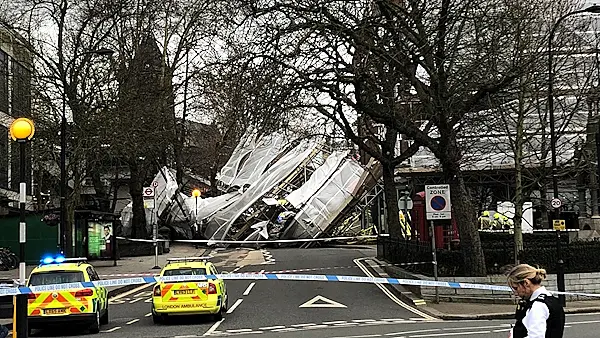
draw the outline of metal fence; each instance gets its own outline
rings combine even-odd
[[[378,256],[389,263],[401,265],[406,270],[431,276],[433,270],[431,264],[419,264],[405,267],[408,263],[430,261],[432,260],[431,244],[427,242],[421,242],[381,236],[378,240]],[[592,272],[600,271],[600,241],[580,242],[581,241],[570,242],[568,236],[560,236],[560,255],[563,259],[566,273]],[[520,262],[544,268],[550,273],[555,273],[558,260],[558,246],[556,234],[550,232],[543,234],[524,234],[524,247],[519,256]],[[504,274],[514,263],[514,243],[513,234],[505,233],[497,233],[493,234],[480,234],[488,274]],[[439,276],[464,276],[463,256],[461,250],[436,249]]]

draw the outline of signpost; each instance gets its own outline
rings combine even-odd
[[[438,266],[437,261],[435,231],[434,220],[452,219],[451,210],[450,187],[448,184],[441,184],[439,185],[426,185],[425,188],[426,210],[426,218],[431,221],[431,240],[434,271],[434,279],[438,281]],[[439,292],[438,287],[435,287],[435,302],[439,304]]]
[[[160,269],[158,262],[158,245],[157,241],[158,231],[158,227],[157,222],[155,222],[153,217],[155,205],[155,187],[157,186],[157,182],[153,182],[153,187],[144,187],[142,190],[142,194],[144,202],[144,209],[151,209],[151,221],[153,229],[153,240],[155,252],[155,263],[153,269]]]

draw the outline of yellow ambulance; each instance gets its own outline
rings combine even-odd
[[[210,314],[215,316],[216,320],[220,320],[228,307],[228,298],[225,282],[221,279],[212,279],[208,280],[203,276],[219,274],[213,263],[209,262],[210,257],[188,257],[186,258],[174,258],[168,259],[167,263],[160,273],[161,282],[157,283],[153,288],[152,307],[152,315],[154,323],[161,323],[170,315]],[[185,280],[176,281],[177,277]],[[200,276],[196,280],[195,276]]]

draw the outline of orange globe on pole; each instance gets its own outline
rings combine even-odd
[[[194,189],[192,192],[192,196],[195,197],[200,197],[201,193],[199,189]]]
[[[35,132],[34,124],[32,120],[25,118],[18,118],[13,121],[10,127],[10,132],[11,138],[15,141],[25,142],[32,139]]]

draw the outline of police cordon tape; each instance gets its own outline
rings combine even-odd
[[[177,282],[222,279],[225,280],[276,280],[299,281],[342,282],[378,284],[390,284],[435,287],[441,287],[459,289],[479,289],[493,291],[499,291],[512,292],[512,290],[507,286],[438,281],[371,277],[338,275],[281,274],[237,273],[239,274],[195,275],[189,275],[156,277],[152,276],[104,280],[84,282],[43,285],[28,287],[22,287],[0,288],[0,296],[9,296],[21,294],[28,294],[42,292],[48,292],[77,289],[96,287],[110,287],[145,284],[152,284],[158,282]],[[577,295],[591,297],[600,297],[600,294],[590,294],[580,293],[562,292],[559,294]]]
[[[338,237],[320,238],[298,239],[274,240],[256,240],[250,241],[228,240],[179,240],[157,239],[156,242],[167,242],[190,243],[205,243],[210,245],[213,244],[258,244],[281,243],[293,243],[316,242],[324,242],[340,240],[374,239],[378,237],[377,235],[367,235],[363,236],[352,236]],[[135,239],[117,236],[117,239],[135,242],[141,242],[154,243],[156,240],[150,239]]]

